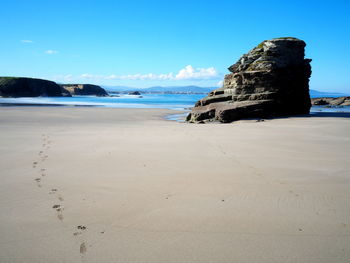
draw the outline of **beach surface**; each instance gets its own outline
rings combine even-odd
[[[283,118],[259,122],[248,120],[227,124],[190,124],[164,120],[163,116],[174,112],[170,110],[44,107],[1,107],[0,112],[0,180],[0,262],[54,263],[59,262],[147,262],[151,263],[206,262],[267,262],[305,262],[309,263],[350,262],[350,117],[345,115]]]

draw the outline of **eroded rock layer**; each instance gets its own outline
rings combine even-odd
[[[329,97],[315,98],[311,99],[311,101],[312,105],[319,106],[350,106],[350,96],[346,96],[348,97],[335,97],[337,98]]]
[[[311,106],[309,92],[309,79],[311,72],[310,59],[304,59],[305,42],[299,39],[289,37],[287,38],[280,38],[264,41],[239,59],[236,63],[228,68],[232,73],[226,75],[224,79],[223,87],[213,91],[206,97],[197,102],[191,113],[187,117],[187,121],[192,122],[197,122],[217,120],[221,122],[230,122],[245,118],[263,118],[279,116],[284,116],[309,113]]]
[[[63,91],[67,92],[71,95],[82,95],[101,96],[108,96],[108,93],[101,87],[96,85],[88,84],[61,84]]]

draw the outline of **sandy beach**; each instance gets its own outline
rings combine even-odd
[[[308,262],[349,262],[350,258],[350,119],[345,115],[332,118],[328,116],[282,118],[260,122],[248,120],[227,124],[190,124],[164,120],[163,116],[174,112],[170,110],[44,107],[1,107],[0,112],[0,159],[1,173],[0,196],[0,263],[111,262],[147,262],[151,263],[208,262]]]

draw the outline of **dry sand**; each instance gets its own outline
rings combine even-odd
[[[171,111],[163,110],[85,108],[14,107],[0,109],[0,163],[1,167],[0,200],[0,263],[31,262],[35,263],[72,262],[177,262],[316,262],[350,262],[350,118],[305,117],[269,120],[264,122],[242,121],[232,124],[193,125],[164,120],[160,118]]]

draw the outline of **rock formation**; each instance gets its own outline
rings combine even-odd
[[[82,95],[101,96],[108,96],[108,93],[101,87],[96,85],[88,84],[62,84],[61,86],[63,90],[63,91],[67,92],[72,95]]]
[[[229,67],[230,74],[227,74],[224,79],[223,87],[213,91],[206,97],[197,102],[191,113],[187,117],[187,121],[192,122],[200,122],[217,120],[221,122],[230,122],[245,118],[264,118],[278,116],[284,116],[300,114],[308,114],[311,106],[308,85],[311,72],[310,59],[305,59],[304,54],[305,42],[295,38],[288,37],[286,38],[278,38],[264,41],[239,59],[236,63]]]
[[[46,80],[30,78],[18,77],[0,77],[0,96],[5,97],[32,97],[45,96],[58,97],[63,96],[61,91],[61,87],[54,82]]]
[[[311,99],[311,101],[312,105],[321,106],[350,106],[350,98],[349,96],[347,97],[335,97],[337,98],[329,97],[315,98]]]
[[[142,94],[138,91],[131,91],[133,92],[129,92],[128,95],[140,95]]]

